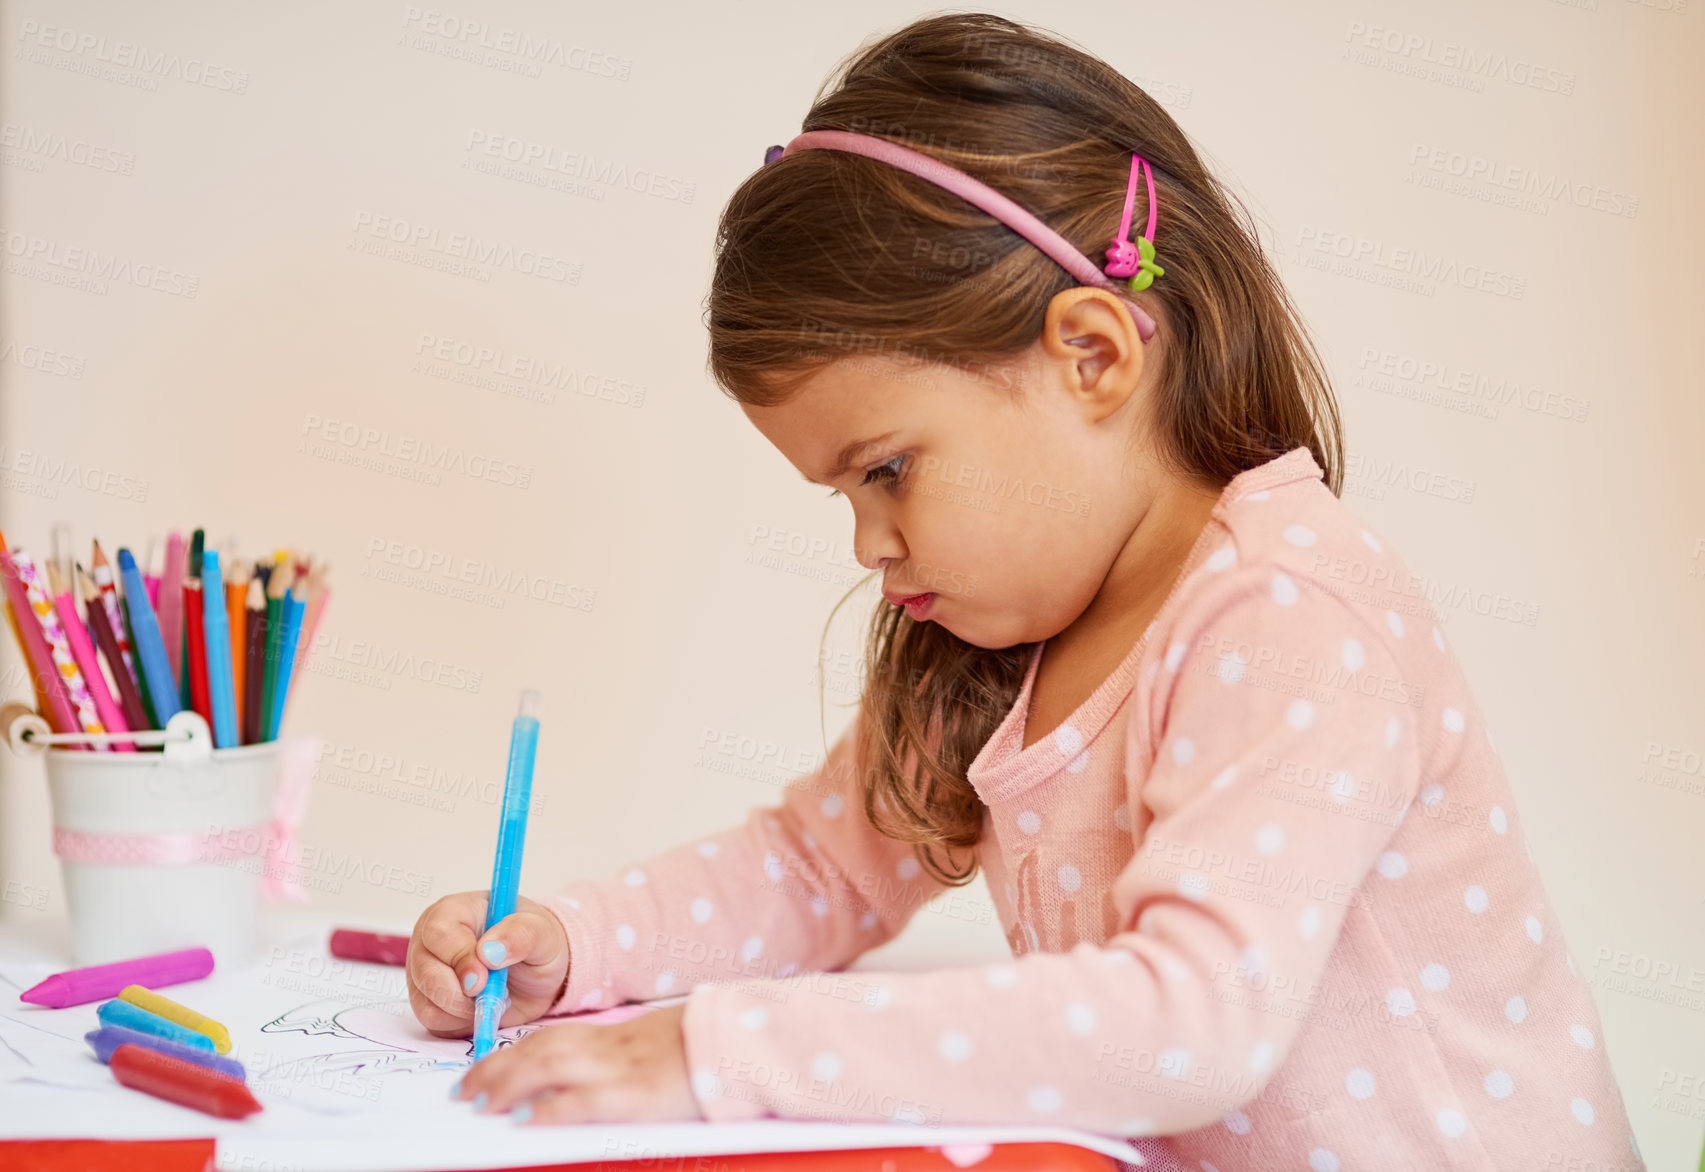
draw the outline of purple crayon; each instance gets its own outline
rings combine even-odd
[[[109,1025],[85,1034],[85,1038],[101,1062],[110,1064],[112,1052],[124,1044],[135,1044],[212,1069],[242,1081],[246,1081],[246,1072],[239,1061],[216,1054],[210,1050],[183,1045],[168,1039],[125,1027]]]
[[[22,1001],[53,1008],[62,1008],[115,997],[128,985],[137,984],[152,989],[205,978],[214,970],[214,956],[206,948],[193,948],[72,970],[53,975],[19,995]]]

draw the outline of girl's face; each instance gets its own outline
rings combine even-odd
[[[882,592],[916,619],[934,621],[973,645],[996,648],[1053,637],[1079,618],[1097,597],[1165,479],[1147,441],[1144,347],[1128,314],[1113,296],[1095,290],[1074,288],[1054,297],[1041,338],[1014,363],[969,369],[896,358],[846,358],[826,365],[782,406],[744,408],[749,419],[807,479],[843,494],[854,508],[854,554],[864,567],[883,570]]]

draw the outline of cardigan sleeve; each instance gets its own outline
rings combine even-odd
[[[896,935],[942,884],[920,866],[910,845],[881,835],[866,817],[854,766],[856,720],[834,744],[819,770],[791,779],[777,804],[752,808],[742,823],[696,841],[679,844],[605,878],[573,882],[543,901],[562,921],[570,944],[571,966],[564,990],[551,1013],[575,1012],[682,994],[696,983],[717,980],[751,988],[806,972],[837,969]]]

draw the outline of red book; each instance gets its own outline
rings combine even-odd
[[[225,1074],[134,1043],[119,1045],[113,1052],[109,1064],[117,1081],[123,1085],[209,1114],[227,1118],[243,1118],[263,1109],[244,1083]]]
[[[187,642],[187,662],[191,707],[211,725],[212,721],[207,676],[204,630],[204,613],[202,601],[202,586],[199,578],[185,580],[182,588],[184,611],[183,615]]]

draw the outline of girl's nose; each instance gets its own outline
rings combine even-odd
[[[875,570],[885,569],[887,562],[904,558],[907,550],[897,528],[878,519],[867,519],[861,518],[856,521],[853,543],[855,559],[866,569]]]

